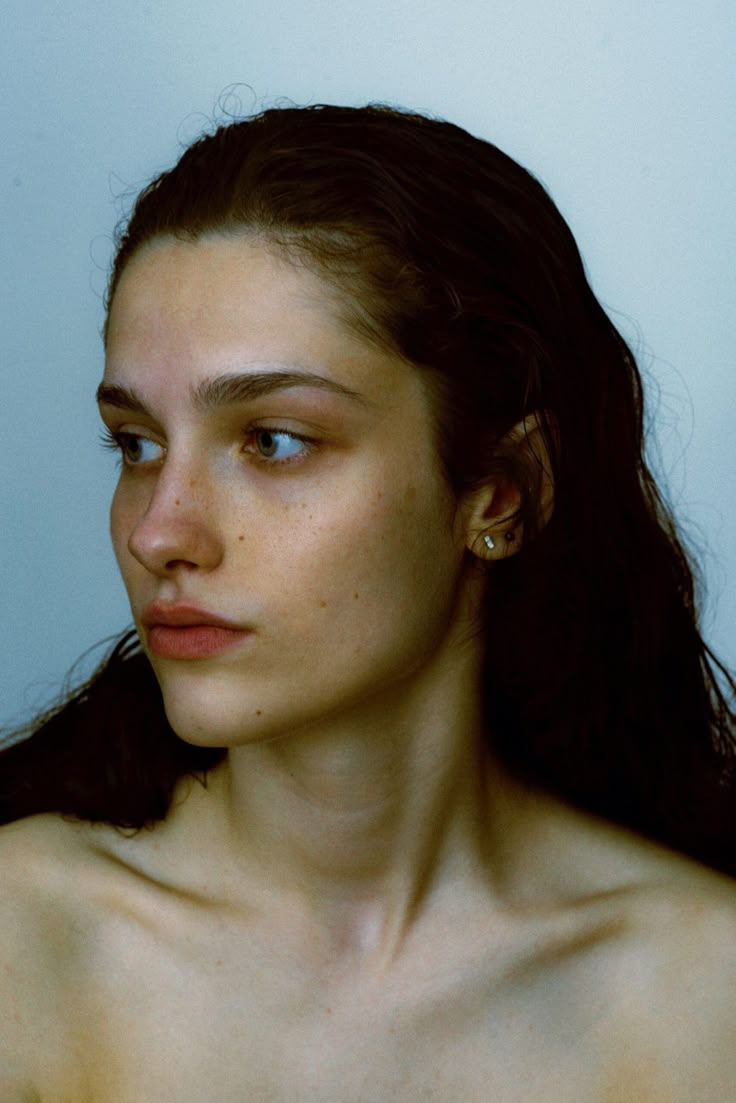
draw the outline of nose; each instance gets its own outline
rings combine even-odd
[[[221,561],[223,553],[222,539],[215,526],[209,497],[200,485],[194,493],[191,478],[183,478],[164,471],[159,478],[145,513],[132,529],[128,539],[128,549],[132,556],[150,572],[159,576],[168,577],[180,570],[212,571]]]

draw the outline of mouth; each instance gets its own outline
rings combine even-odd
[[[145,629],[148,648],[153,655],[163,658],[190,660],[208,658],[228,650],[252,635],[252,631],[211,613],[190,605],[169,605],[156,601],[145,607],[141,616],[141,622]]]

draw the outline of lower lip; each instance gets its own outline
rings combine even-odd
[[[208,625],[176,626],[154,625],[147,630],[147,638],[150,651],[158,657],[178,659],[202,659],[219,654],[229,649],[250,635],[248,631]]]

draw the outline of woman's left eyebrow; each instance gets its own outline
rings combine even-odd
[[[192,391],[192,402],[199,413],[207,413],[223,406],[252,400],[279,390],[298,387],[309,387],[327,390],[366,405],[368,400],[359,393],[332,379],[310,372],[294,370],[266,370],[222,375],[201,381]]]
[[[192,390],[192,402],[197,412],[206,414],[225,406],[252,400],[279,390],[298,387],[310,387],[330,391],[364,405],[371,405],[365,396],[332,379],[310,372],[289,370],[285,371],[267,370],[222,375],[201,381]],[[146,404],[134,389],[114,384],[103,383],[97,389],[96,397],[98,403],[141,413],[149,413]]]

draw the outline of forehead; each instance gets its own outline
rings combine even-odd
[[[338,295],[332,285],[307,268],[281,256],[255,236],[209,237],[192,242],[163,238],[147,246],[131,258],[122,275],[111,305],[107,334],[106,380],[113,374],[167,369],[181,373],[185,365],[189,375],[210,371],[240,370],[249,363],[300,364],[338,373],[345,385],[366,385],[377,397],[409,382],[419,384],[419,373],[397,355],[359,338],[342,320]]]

